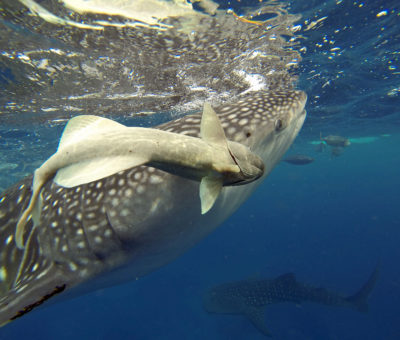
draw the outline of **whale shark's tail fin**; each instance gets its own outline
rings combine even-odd
[[[349,302],[355,308],[360,312],[365,313],[369,312],[368,311],[368,303],[367,301],[370,294],[372,290],[375,286],[378,276],[379,272],[379,267],[380,267],[379,263],[378,263],[366,283],[362,286],[360,290],[353,295],[350,296],[346,298],[347,302]]]

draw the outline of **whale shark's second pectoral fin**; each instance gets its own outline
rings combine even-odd
[[[200,189],[199,191],[201,203],[201,213],[204,214],[210,210],[214,204],[220,193],[223,185],[222,179],[207,176],[202,178],[200,185]]]
[[[252,323],[260,332],[269,337],[272,337],[272,335],[267,328],[264,322],[264,308],[260,307],[250,306],[246,306],[243,311],[243,313]]]
[[[139,166],[149,162],[148,158],[138,155],[130,155],[128,156],[118,155],[116,156],[101,157],[90,160],[74,163],[61,169],[59,169],[54,179],[54,182],[61,186],[68,188],[74,187],[110,176],[120,171]]]

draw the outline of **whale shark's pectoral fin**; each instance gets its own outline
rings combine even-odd
[[[26,178],[17,185],[4,192],[0,201],[0,237],[0,327],[40,306],[59,294],[71,285],[75,283],[74,279],[66,275],[68,266],[61,265],[45,255],[40,246],[38,239],[39,229],[32,226],[32,221],[27,224],[25,236],[26,242],[24,249],[18,249],[12,241],[14,237],[16,217],[21,209],[28,203],[31,194],[30,187],[31,178]]]
[[[29,280],[25,279],[22,284],[12,288],[2,297],[2,301],[0,307],[0,327],[22,316],[45,303],[51,298],[63,292],[67,288],[67,284],[63,281],[62,274],[57,269],[55,265],[47,268],[42,268],[39,272],[44,274],[40,277],[33,277]]]
[[[63,292],[67,287],[63,280],[62,275],[57,269],[56,266],[40,269],[44,272],[38,272],[44,274],[40,279],[35,277],[30,280],[26,280],[18,286],[11,288],[2,298],[2,302],[0,308],[0,327],[4,326],[8,323],[22,316],[45,303],[51,298]]]
[[[264,322],[264,309],[259,307],[251,306],[246,306],[243,311],[243,313],[252,323],[260,332],[269,337],[272,337],[272,335],[267,328]]]
[[[212,208],[221,191],[223,184],[222,179],[207,176],[202,178],[200,185],[200,191],[199,189],[201,204],[201,213],[204,214],[208,212]]]

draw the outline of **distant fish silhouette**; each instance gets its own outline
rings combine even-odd
[[[336,157],[340,156],[344,151],[344,147],[333,147],[331,150],[331,156]]]
[[[284,158],[282,161],[292,164],[297,165],[305,165],[313,162],[314,160],[315,159],[311,157],[306,155],[298,154],[294,154],[296,155],[291,155]]]
[[[351,143],[349,139],[341,136],[333,135],[328,135],[330,136],[322,137],[321,136],[321,140],[325,142],[328,145],[334,147],[346,147],[350,145]]]
[[[299,303],[305,301],[334,306],[350,307],[364,313],[368,311],[367,299],[375,285],[378,275],[378,265],[368,280],[356,294],[347,297],[327,290],[323,288],[318,288],[297,282],[294,273],[288,273],[280,276],[274,279],[254,280],[239,281],[222,284],[211,289],[204,295],[204,307],[208,313],[231,314],[242,314],[249,318],[255,327],[266,336],[271,336],[271,334],[264,324],[264,308],[270,304],[282,302],[290,302]]]

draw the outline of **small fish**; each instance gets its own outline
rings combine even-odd
[[[40,197],[41,205],[33,204],[37,225],[28,217],[26,224],[21,230],[21,247],[17,246],[16,234],[17,224],[32,198],[33,175],[29,176],[12,186],[0,195],[0,325],[4,325],[49,302],[129,281],[147,274],[170,262],[193,246],[211,232],[226,219],[245,201],[279,161],[290,146],[300,130],[306,117],[305,107],[307,96],[303,91],[288,90],[252,93],[235,102],[218,106],[215,110],[227,140],[246,146],[245,155],[257,154],[265,165],[261,179],[243,185],[223,186],[211,209],[205,214],[200,213],[201,199],[199,195],[199,180],[203,174],[193,179],[182,176],[188,168],[167,165],[176,160],[167,157],[168,161],[153,165],[145,164],[132,167],[89,182],[70,187],[59,185],[56,181],[60,164],[50,168],[55,177],[44,174]],[[202,113],[198,112],[155,127],[157,130],[194,138],[198,143],[203,136]],[[239,157],[233,154],[227,158],[244,171]],[[100,167],[111,167],[112,159],[104,160]],[[82,174],[90,174],[87,168]]]
[[[344,147],[333,147],[331,150],[331,156],[336,157],[340,156],[344,151]]]
[[[350,307],[362,312],[368,312],[367,300],[375,285],[378,275],[378,265],[366,283],[361,288],[358,292],[353,295],[347,297],[327,290],[323,288],[318,288],[298,282],[293,273],[284,274],[274,279],[240,281],[222,284],[211,289],[204,295],[203,304],[206,311],[210,313],[229,314],[241,314],[247,317],[260,332],[267,336],[272,336],[264,322],[264,310],[267,305],[284,302],[292,302],[298,304],[305,301],[333,306]]]
[[[291,164],[298,165],[304,165],[312,163],[314,160],[315,159],[309,156],[300,154],[295,154],[297,155],[291,155],[284,158],[283,161]]]
[[[349,139],[341,136],[334,135],[330,135],[326,137],[321,137],[321,140],[325,142],[328,145],[334,147],[346,147],[350,145],[351,143]]]

